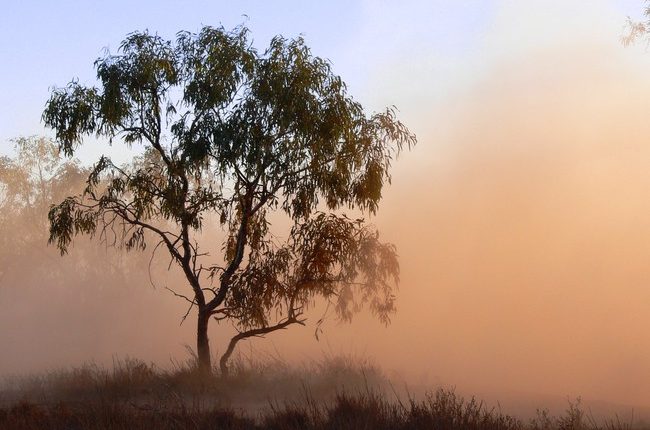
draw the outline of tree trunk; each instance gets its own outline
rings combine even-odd
[[[197,329],[197,355],[198,361],[197,365],[200,373],[211,374],[212,370],[211,363],[211,358],[208,334],[208,325],[210,317],[209,313],[200,310],[198,314]]]
[[[237,343],[241,338],[238,336],[234,336],[230,341],[227,349],[221,357],[220,360],[220,371],[222,376],[228,376],[229,373],[228,362],[234,350]]]
[[[298,319],[292,310],[292,314],[285,320],[277,324],[270,326],[262,327],[241,332],[234,336],[230,341],[226,350],[220,359],[220,371],[222,376],[228,376],[229,372],[228,366],[228,362],[238,342],[250,337],[263,336],[277,330],[282,330],[293,324],[297,324],[304,325],[304,321]]]

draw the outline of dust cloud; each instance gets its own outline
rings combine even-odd
[[[477,75],[428,107],[420,102],[399,107],[407,114],[404,120],[419,136],[419,146],[396,162],[392,186],[386,191],[380,214],[371,221],[380,228],[383,238],[397,244],[403,269],[397,312],[388,328],[362,314],[351,325],[328,322],[320,341],[314,340],[313,327],[296,328],[254,343],[254,347],[296,362],[326,354],[350,353],[371,358],[391,375],[416,386],[452,385],[469,393],[490,393],[503,397],[579,396],[614,403],[650,408],[650,148],[650,67],[643,49],[625,49],[616,42],[617,32],[610,33],[606,43],[584,37],[584,25],[574,40],[572,35],[512,55],[495,57],[477,66]],[[161,363],[185,358],[184,344],[193,345],[193,319],[179,326],[185,305],[159,286],[180,283],[163,270],[154,274],[157,290],[148,284],[145,258],[138,266],[140,275],[113,286],[109,279],[104,283],[59,282],[54,288],[34,280],[27,286],[2,281],[0,292],[0,368],[3,373],[36,371],[94,359],[102,363],[128,355]],[[228,330],[215,325],[210,329],[214,351],[222,350]],[[29,270],[42,257],[35,253],[20,270]],[[57,263],[64,267],[72,260],[66,256]],[[58,258],[50,248],[47,258]]]
[[[542,47],[489,65],[480,77],[431,112],[429,133],[420,136],[420,146],[399,165],[394,187],[387,193],[379,223],[383,233],[398,244],[403,271],[399,313],[386,335],[378,329],[370,339],[381,339],[370,351],[392,367],[409,374],[412,381],[453,384],[473,391],[573,395],[650,406],[650,312],[650,243],[649,196],[650,124],[646,118],[650,104],[649,67],[615,44],[584,43],[579,41]]]
[[[526,398],[565,401],[567,396],[647,408],[650,404],[650,155],[650,70],[647,51],[640,47],[624,49],[618,42],[623,22],[613,25],[587,12],[587,18],[574,15],[576,29],[554,17],[549,40],[516,41],[515,47],[507,51],[503,34],[487,35],[486,51],[493,53],[474,60],[476,75],[429,105],[420,95],[401,109],[417,121],[419,146],[397,162],[394,179],[375,221],[385,238],[397,244],[403,269],[397,314],[389,328],[362,319],[351,326],[329,324],[325,351],[349,351],[373,357],[384,367],[411,384],[452,385],[465,392],[476,393],[516,404]],[[412,81],[425,93],[440,80],[438,76],[414,75],[397,65],[402,81],[388,92],[409,91]],[[499,19],[513,32],[530,24],[532,10],[517,16],[529,3],[509,4]],[[540,23],[533,22],[525,35],[542,30]],[[568,2],[577,10],[585,9],[576,2]],[[283,340],[281,350],[291,348]]]
[[[650,385],[650,338],[647,333],[650,298],[650,220],[648,161],[650,157],[650,125],[647,120],[650,91],[646,75],[630,73],[609,51],[540,53],[531,64],[510,63],[496,69],[470,92],[451,119],[450,144],[442,149],[430,167],[405,175],[386,198],[382,230],[393,236],[399,247],[404,273],[400,313],[393,328],[416,368],[447,382],[475,387],[546,393],[575,394],[648,405]]]

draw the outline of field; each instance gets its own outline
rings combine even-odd
[[[217,376],[206,378],[197,376],[188,365],[176,365],[170,370],[164,370],[137,360],[116,361],[110,370],[90,363],[78,368],[51,372],[47,374],[6,378],[0,392],[0,429],[24,430],[141,429],[279,429],[420,429],[529,430],[646,429],[650,427],[641,422],[616,418],[597,420],[576,401],[569,401],[564,415],[554,417],[546,410],[538,410],[536,416],[525,420],[505,413],[474,398],[465,399],[452,389],[438,389],[416,395],[394,387],[378,368],[370,363],[347,357],[332,357],[297,368],[277,361],[261,363],[238,359],[229,378]]]

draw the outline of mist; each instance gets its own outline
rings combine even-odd
[[[392,234],[399,246],[404,272],[399,318],[391,329],[400,334],[400,349],[407,348],[420,369],[435,380],[481,389],[581,395],[610,400],[648,405],[650,343],[645,329],[648,325],[648,207],[648,94],[647,73],[633,68],[616,50],[584,45],[576,49],[545,50],[533,53],[534,63],[527,58],[499,65],[464,96],[454,100],[447,130],[440,140],[425,137],[424,142],[441,149],[428,166],[404,175],[386,199],[382,231]]]
[[[497,69],[460,102],[462,106],[451,119],[450,142],[429,166],[401,181],[386,199],[387,214],[381,230],[394,236],[405,269],[399,320],[393,329],[410,338],[415,357],[426,357],[421,366],[447,383],[549,393],[576,393],[612,400],[648,404],[650,343],[643,327],[648,327],[647,305],[650,301],[647,257],[649,249],[648,192],[650,183],[647,170],[649,128],[646,117],[649,90],[642,74],[634,75],[604,50],[579,52],[541,52],[535,64],[509,63]]]
[[[496,20],[504,26],[485,36],[484,55],[472,59],[477,76],[451,78],[432,66],[426,74],[397,64],[379,80],[386,90],[375,98],[383,102],[401,91],[413,96],[402,110],[418,121],[419,146],[396,162],[393,185],[388,189],[376,222],[385,238],[397,244],[403,271],[397,314],[389,328],[361,319],[349,326],[332,324],[326,329],[327,343],[321,350],[350,351],[374,357],[381,365],[413,384],[455,386],[467,393],[484,393],[494,399],[556,396],[561,400],[569,396],[643,407],[650,405],[650,358],[649,315],[650,246],[649,193],[650,125],[646,119],[650,100],[648,57],[643,47],[623,48],[618,41],[624,22],[612,26],[611,15],[603,16],[600,2],[579,18],[566,11],[584,9],[573,2],[566,6],[541,2],[548,8],[543,17],[533,17],[534,6],[504,2]],[[541,22],[553,14],[554,31],[546,27],[546,37],[539,35]],[[445,93],[435,89],[441,80],[449,85]],[[278,339],[283,348],[291,348],[289,340]],[[412,82],[424,83],[414,89]]]
[[[650,123],[646,117],[650,106],[650,55],[641,48],[622,48],[613,21],[623,25],[624,16],[612,15],[604,19],[598,6],[571,23],[568,11],[546,40],[519,38],[506,48],[504,34],[536,33],[543,19],[517,15],[523,7],[502,1],[493,25],[498,31],[486,30],[484,52],[466,60],[476,73],[453,79],[445,75],[446,90],[435,89],[441,77],[425,67],[406,75],[403,66],[389,64],[371,84],[386,87],[376,95],[364,95],[371,103],[382,104],[401,91],[410,96],[400,107],[418,135],[418,146],[395,161],[392,185],[387,188],[378,215],[369,219],[381,230],[382,238],[397,244],[402,270],[397,312],[388,328],[363,313],[348,325],[329,319],[318,341],[313,326],[323,309],[313,310],[310,324],[241,345],[242,352],[298,362],[325,354],[350,354],[371,358],[395,379],[416,386],[455,386],[465,392],[503,398],[582,396],[589,400],[650,409],[650,169]],[[160,261],[149,279],[147,256],[137,257],[130,272],[118,281],[109,273],[96,282],[79,282],[74,264],[84,255],[88,265],[101,268],[107,258],[124,258],[102,248],[91,255],[87,243],[62,258],[47,244],[45,231],[42,249],[33,250],[12,263],[11,272],[24,274],[45,259],[64,269],[60,278],[43,282],[34,277],[5,276],[0,283],[0,374],[35,372],[92,360],[109,365],[115,357],[132,356],[164,365],[172,360],[185,360],[195,332],[193,317],[180,326],[186,305],[163,287],[185,288],[181,280]],[[214,324],[209,331],[214,350],[221,351],[232,329]],[[387,82],[396,75],[401,76],[392,87]],[[415,78],[421,87],[410,89]]]

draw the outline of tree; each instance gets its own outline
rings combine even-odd
[[[55,144],[48,138],[33,136],[14,139],[15,156],[0,157],[0,243],[4,252],[0,252],[0,263],[4,263],[5,258],[23,258],[30,253],[42,253],[42,246],[47,238],[48,224],[45,216],[53,200],[59,199],[71,193],[82,184],[88,172],[75,160],[65,161],[60,158]],[[1,268],[12,267],[16,262],[12,260],[12,264],[0,264]]]
[[[60,155],[56,144],[51,139],[40,136],[15,138],[15,151],[13,155],[0,157],[0,288],[5,284],[10,288],[25,289],[35,285],[44,285],[51,291],[67,284],[72,288],[73,284],[87,285],[92,282],[97,288],[113,282],[125,283],[121,276],[133,276],[136,269],[149,262],[145,255],[128,259],[85,241],[78,241],[76,245],[77,251],[66,264],[61,264],[55,252],[44,247],[48,239],[49,224],[47,217],[51,205],[83,187],[91,170],[75,159],[66,160]],[[99,268],[96,261],[102,261],[103,265]],[[89,295],[97,293],[87,288]],[[36,259],[38,264],[33,264]]]
[[[199,370],[211,372],[208,325],[211,318],[233,323],[240,333],[232,340],[221,362],[222,371],[227,372],[227,361],[238,340],[267,333],[304,322],[304,310],[320,295],[334,302],[339,316],[347,319],[366,302],[385,323],[393,310],[398,267],[394,246],[380,243],[377,232],[359,220],[352,220],[337,213],[342,207],[376,213],[393,158],[404,147],[415,145],[415,136],[396,118],[393,108],[367,117],[361,105],[349,96],[344,82],[333,73],[328,62],[312,54],[302,39],[273,38],[268,48],[260,53],[251,46],[245,26],[233,29],[204,27],[197,34],[181,31],[173,42],[147,32],[132,33],[123,41],[117,55],[106,55],[95,62],[99,86],[90,88],[72,80],[65,88],[54,89],[43,113],[44,124],[54,129],[62,151],[71,156],[84,137],[92,134],[144,145],[144,154],[128,166],[119,166],[102,156],[90,174],[84,192],[67,198],[50,210],[50,239],[64,254],[76,234],[96,234],[128,249],[142,249],[153,239],[156,248],[163,247],[185,275],[192,294],[175,293],[197,308],[197,353]],[[223,264],[216,264],[197,242],[202,230],[217,228],[223,230]],[[287,242],[281,245],[270,229],[269,216],[275,212],[284,214],[293,224]]]
[[[650,43],[650,39],[647,38],[650,33],[650,6],[645,6],[643,14],[647,20],[645,22],[637,21],[628,16],[625,26],[625,31],[620,38],[621,42],[624,46],[628,46],[634,43],[641,38],[646,38],[647,43]]]
[[[0,367],[8,371],[23,360],[48,366],[47,357],[55,361],[68,360],[91,349],[96,353],[106,352],[119,339],[136,347],[136,339],[120,339],[120,334],[139,321],[151,321],[152,315],[132,316],[134,312],[151,305],[148,264],[152,272],[166,269],[168,261],[157,259],[150,264],[150,253],[144,252],[126,254],[110,247],[100,246],[89,237],[78,237],[66,258],[62,260],[56,249],[47,246],[49,223],[47,217],[51,204],[83,189],[90,169],[75,159],[67,159],[60,154],[54,141],[48,138],[34,136],[14,139],[15,150],[0,159],[0,327],[12,327],[12,330],[0,330],[0,345],[11,345],[0,356]],[[59,348],[63,344],[76,346],[72,348]],[[121,315],[129,316],[130,325]],[[174,280],[179,280],[178,273],[173,273]]]

